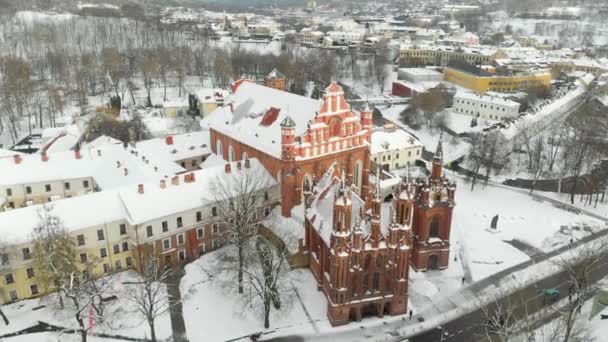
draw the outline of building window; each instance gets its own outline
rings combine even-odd
[[[23,256],[23,260],[27,260],[31,259],[31,253],[29,248],[23,248],[22,251]]]
[[[88,180],[84,180],[83,183],[83,187],[85,188],[89,188],[89,182]]]
[[[18,295],[16,290],[11,290],[9,293],[10,301],[14,301],[18,300]]]
[[[216,207],[212,207],[212,216],[217,216],[217,209]]]
[[[184,234],[181,234],[177,235],[177,244],[180,245],[184,244]]]
[[[46,192],[50,192],[51,190],[51,186],[50,184],[46,184],[45,187]]]
[[[197,231],[197,237],[198,239],[202,239],[204,236],[204,229],[202,228],[198,228]]]
[[[131,257],[127,257],[126,260],[126,265],[127,267],[131,267],[132,265],[132,259]]]
[[[107,252],[106,248],[101,248],[100,251],[100,257],[102,257],[102,258],[107,256]]]
[[[123,242],[122,245],[122,251],[125,252],[129,250],[129,246],[128,242]]]
[[[106,273],[110,272],[110,268],[108,263],[104,263],[103,266],[103,272]]]
[[[70,190],[71,188],[71,186],[69,182],[65,182],[64,185],[65,190]]]
[[[8,188],[7,187],[6,192],[7,197],[13,196],[12,195],[12,189]]]
[[[167,221],[163,221],[162,224],[162,232],[167,232],[168,230],[168,225]]]
[[[7,285],[10,284],[14,283],[14,278],[12,273],[9,273],[5,275],[5,282]]]
[[[182,227],[183,225],[182,217],[177,217],[176,221],[177,227],[178,228]]]
[[[120,260],[116,260],[115,263],[115,269],[119,270],[122,269],[122,265]]]
[[[198,248],[198,252],[199,256],[202,256],[205,252],[205,248],[204,244],[200,245]]]
[[[9,264],[9,255],[7,254],[1,254],[0,257],[0,264],[3,266],[5,266]]]
[[[120,224],[119,228],[120,232],[120,235],[126,235],[127,233],[126,228],[126,224]]]
[[[180,261],[185,261],[186,259],[186,255],[185,251],[181,250],[180,252],[179,250],[178,256]]]
[[[105,239],[104,235],[104,231],[102,230],[97,230],[97,235],[98,241],[101,241]]]
[[[116,244],[114,245],[113,246],[113,253],[115,254],[119,254],[120,252],[120,245]]]
[[[219,228],[218,224],[214,224],[213,223],[212,228],[213,235],[215,235],[219,233]]]
[[[88,260],[87,254],[86,253],[82,253],[81,255],[80,253],[80,262],[82,263],[86,263]]]
[[[171,247],[171,240],[169,239],[164,239],[163,242],[163,249],[166,250],[170,249]]]
[[[146,227],[147,235],[147,237],[152,237],[153,235],[153,229],[151,225],[150,225]]]
[[[196,214],[196,221],[198,222],[202,221],[202,213],[201,211],[197,211]]]
[[[30,279],[34,277],[35,276],[34,271],[34,269],[32,268],[27,268],[26,270],[27,278]]]
[[[30,286],[31,293],[33,296],[38,294],[39,292],[38,288],[36,284],[34,284]]]
[[[30,186],[26,186],[26,194],[31,194],[32,192],[31,188]]]
[[[79,234],[77,237],[77,242],[78,246],[82,246],[85,245],[85,238],[83,234]]]

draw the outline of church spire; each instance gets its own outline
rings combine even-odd
[[[439,159],[442,160],[443,158],[443,149],[442,145],[443,135],[443,131],[441,131],[436,151],[434,157],[435,159]]]
[[[443,134],[443,130],[440,134],[438,143],[436,151],[433,160],[432,165],[431,180],[436,181],[440,180],[442,176],[443,158],[443,150],[442,146]]]

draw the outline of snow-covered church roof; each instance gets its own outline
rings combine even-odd
[[[306,133],[308,122],[314,118],[316,113],[321,107],[322,101],[259,85],[252,82],[242,82],[238,87],[233,95],[226,99],[224,106],[217,109],[201,121],[201,127],[207,130],[211,128],[219,132],[267,153],[277,158],[281,158],[281,129],[280,124],[288,115],[294,121],[296,137]]]

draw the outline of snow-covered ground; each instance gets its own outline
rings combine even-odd
[[[96,326],[92,329],[92,333],[103,333],[113,335],[119,335],[134,338],[146,338],[150,336],[149,328],[145,318],[138,313],[133,305],[128,299],[127,295],[131,289],[124,282],[138,281],[139,277],[134,271],[125,271],[109,276],[110,289],[105,296],[117,295],[118,299],[107,303],[104,308],[106,322],[100,326]],[[69,328],[78,328],[77,323],[70,310],[59,310],[58,298],[55,294],[30,300],[23,300],[12,304],[4,305],[3,309],[10,321],[9,326],[0,325],[0,334],[3,335],[22,330],[35,325],[40,321],[46,323],[57,326]],[[157,337],[163,339],[170,337],[172,333],[171,324],[168,312],[156,319],[156,327]],[[56,337],[61,341],[69,340],[68,335],[44,334],[27,339],[25,334],[22,340],[17,339],[13,341],[57,341]]]
[[[457,238],[460,243],[457,254],[461,255],[470,271],[470,275],[473,281],[477,281],[507,268],[528,260],[528,255],[507,242],[515,239],[530,247],[529,253],[550,251],[560,247],[571,239],[577,240],[591,233],[605,228],[601,221],[554,207],[552,204],[535,200],[527,195],[501,187],[477,185],[475,191],[470,191],[470,185],[460,180],[456,194],[456,206],[453,213],[452,236]],[[499,215],[497,231],[490,229],[491,220],[495,215]]]
[[[221,278],[226,275],[215,273],[218,252],[212,252],[185,267],[186,274],[182,279],[180,286],[183,299],[183,310],[189,341],[224,341],[264,331],[263,312],[261,305],[248,306],[247,302],[250,295],[255,295],[246,284],[244,294],[240,295],[235,291],[236,283],[234,287],[227,286]],[[299,332],[314,334],[316,325],[330,325],[326,321],[327,302],[322,292],[317,290],[316,282],[308,269],[291,270],[289,275],[292,288],[282,299],[282,307],[280,311],[271,311],[270,322],[270,328],[277,330],[288,328],[294,328]],[[311,324],[311,320],[317,323]]]
[[[488,127],[498,122],[493,120],[487,119],[478,118],[478,123],[476,127],[471,127],[471,122],[474,117],[470,115],[467,115],[448,111],[448,117],[447,121],[446,126],[457,134],[465,133],[470,132],[479,132]]]

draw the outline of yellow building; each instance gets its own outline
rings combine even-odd
[[[503,92],[511,92],[533,88],[543,88],[549,90],[551,85],[551,72],[547,70],[532,72],[528,72],[511,75],[496,75],[469,65],[468,71],[462,68],[450,67],[444,68],[444,76],[445,80],[478,93],[484,93],[488,91]]]
[[[76,250],[76,260],[84,267],[92,261],[95,266],[91,275],[96,276],[133,267],[138,270],[138,260],[148,252],[155,252],[162,266],[178,266],[197,259],[202,255],[221,246],[219,235],[222,229],[221,222],[213,195],[209,190],[218,177],[237,177],[240,173],[251,172],[262,179],[253,191],[260,191],[256,217],[261,221],[280,201],[280,187],[257,159],[247,159],[192,172],[156,181],[64,199],[54,202],[47,213],[60,218],[64,227],[73,239]],[[39,215],[44,213],[43,205],[34,205],[0,213],[0,305],[45,294],[47,290],[37,277],[32,236],[40,221]],[[208,189],[207,195],[200,189]]]

